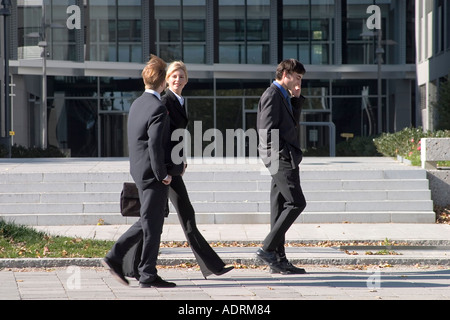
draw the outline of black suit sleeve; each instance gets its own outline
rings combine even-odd
[[[165,150],[168,146],[163,146],[163,140],[165,135],[165,131],[169,129],[166,126],[168,122],[167,119],[167,111],[164,106],[160,106],[156,112],[152,116],[149,120],[147,133],[149,138],[148,141],[148,150],[152,168],[155,176],[158,181],[162,181],[167,175],[167,169],[165,163]]]
[[[272,156],[278,156],[279,150],[280,149],[279,142],[280,114],[280,106],[283,101],[277,101],[276,95],[270,94],[264,94],[261,98],[259,104],[258,129],[260,141],[259,146],[260,154],[263,161],[266,166],[270,164],[270,160]]]

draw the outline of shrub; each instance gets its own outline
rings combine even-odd
[[[58,148],[54,146],[50,146],[46,149],[36,148],[38,147],[32,147],[28,148],[14,144],[11,148],[11,157],[14,158],[56,158],[65,157],[64,153],[61,152]],[[7,156],[7,152],[6,147],[0,144],[0,158],[4,158]]]
[[[366,157],[379,156],[381,155],[377,150],[375,146],[373,141],[373,137],[361,137],[357,136],[357,137],[336,144],[336,156],[339,157],[359,157],[357,156]],[[329,146],[327,145],[322,147],[316,148],[309,148],[306,150],[304,150],[304,156],[308,156],[325,157],[329,156]]]
[[[450,130],[442,130],[434,132],[429,131],[425,131],[420,127],[416,128],[407,128],[395,133],[384,133],[379,137],[374,139],[375,146],[380,153],[388,157],[395,157],[400,156],[413,161],[413,165],[417,165],[420,160],[421,149],[420,140],[421,138],[434,137],[439,138],[450,137]]]
[[[359,156],[363,157],[380,156],[380,154],[375,146],[374,142],[373,137],[355,137],[347,141],[341,142],[336,145],[336,156]]]

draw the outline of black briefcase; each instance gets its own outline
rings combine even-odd
[[[124,182],[120,197],[120,211],[123,217],[140,217],[140,210],[141,206],[140,204],[138,188],[134,182]],[[167,218],[169,214],[169,206],[167,200],[164,210],[164,214]]]
[[[132,182],[125,182],[123,185],[123,189],[120,196],[120,211],[122,216],[129,217],[140,217],[140,207],[141,207],[140,203],[138,190],[136,184]]]

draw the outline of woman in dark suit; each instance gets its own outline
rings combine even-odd
[[[196,225],[194,209],[190,201],[182,176],[173,176],[169,190],[169,198],[176,210],[182,227],[188,242],[196,258],[202,273],[205,278],[212,274],[221,275],[233,269],[234,267],[225,267],[224,263],[201,234]],[[168,87],[162,100],[169,112],[170,124],[170,131],[171,133],[178,129],[186,129],[188,122],[188,117],[186,112],[182,95],[182,91],[188,81],[188,76],[186,67],[184,63],[180,61],[175,61],[169,65],[166,76],[166,80]],[[172,147],[179,143],[179,141],[172,141]]]

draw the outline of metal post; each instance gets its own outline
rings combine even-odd
[[[377,46],[376,52],[377,56],[377,67],[378,65],[377,75],[378,85],[377,83],[378,95],[377,99],[378,111],[378,133],[381,134],[383,129],[382,122],[382,87],[381,70],[381,66],[383,62],[383,58],[384,50],[381,45],[382,39],[382,28],[378,29]]]
[[[46,68],[47,70],[46,63],[46,48],[47,46],[46,41],[39,42],[39,47],[42,47],[43,63],[42,70],[43,74],[42,83],[42,96],[41,100],[40,121],[40,146],[43,150],[47,148],[47,73]]]
[[[46,51],[47,46],[46,37],[45,4],[43,1],[42,12],[41,41],[39,41],[38,46],[42,48],[42,70],[43,74],[42,81],[42,93],[40,111],[40,146],[43,150],[47,148],[47,65],[46,67],[47,62]]]

